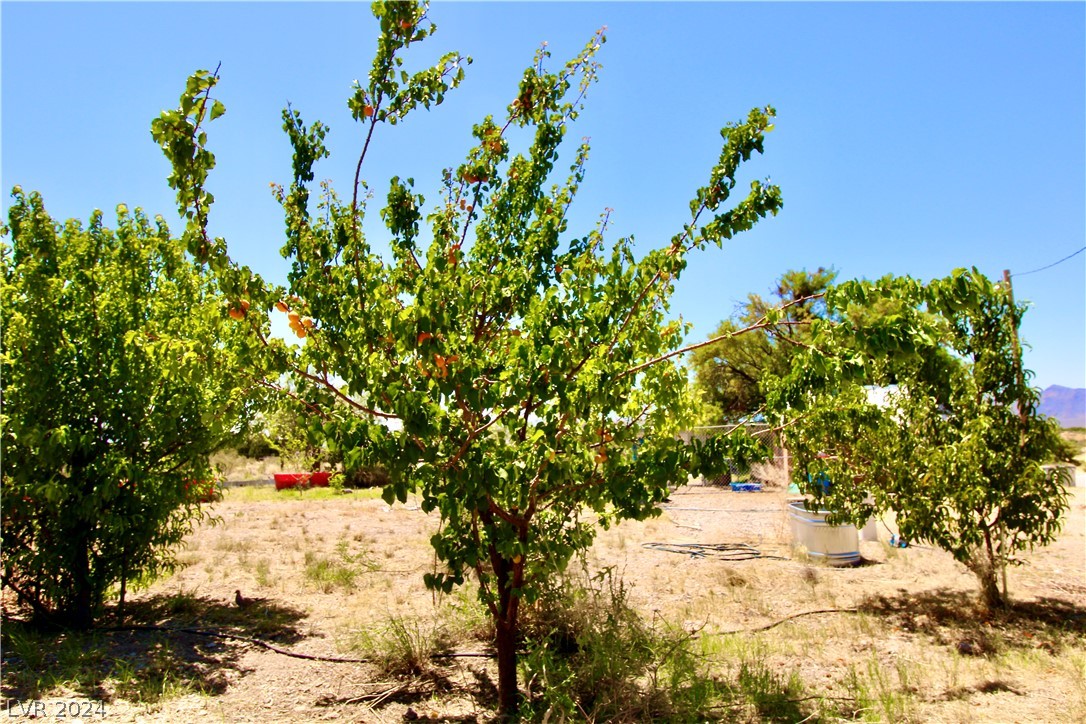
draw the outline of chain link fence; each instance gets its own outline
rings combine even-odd
[[[731,462],[727,472],[711,478],[694,478],[690,482],[695,485],[727,486],[733,483],[751,482],[760,483],[767,488],[785,488],[790,484],[791,463],[789,454],[783,443],[780,432],[775,430],[769,424],[753,423],[743,424],[749,434],[763,443],[771,450],[771,455],[765,462],[752,464],[748,469]],[[699,427],[680,433],[681,439],[688,444],[695,439],[702,440],[721,435],[725,435],[740,426],[734,425]]]

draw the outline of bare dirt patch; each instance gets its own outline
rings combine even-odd
[[[470,589],[452,596],[436,597],[422,586],[422,574],[437,565],[428,541],[439,521],[411,504],[388,507],[371,492],[336,495],[322,491],[273,493],[264,488],[233,488],[212,510],[221,522],[196,529],[179,555],[184,568],[130,597],[129,620],[141,625],[198,630],[200,634],[147,629],[97,632],[70,645],[30,633],[11,620],[4,629],[3,694],[7,700],[105,700],[110,721],[401,721],[405,718],[479,722],[493,717],[495,667],[486,657],[430,658],[434,652],[486,654],[487,622]],[[758,669],[793,679],[803,691],[786,709],[811,720],[1064,722],[1086,720],[1086,492],[1077,487],[1060,541],[1029,556],[1028,564],[1009,572],[1014,609],[987,617],[976,608],[974,576],[944,552],[920,546],[892,549],[883,542],[862,542],[863,566],[830,569],[793,554],[782,492],[734,493],[722,488],[693,485],[675,491],[658,519],[623,524],[601,533],[586,562],[591,572],[610,567],[629,589],[630,599],[644,616],[696,631],[701,653],[724,680]],[[765,556],[741,560],[660,550],[649,543],[746,544]],[[291,657],[248,640],[313,657],[382,660],[352,664]],[[254,603],[241,610],[234,604],[237,589]],[[766,719],[755,709],[740,718]]]

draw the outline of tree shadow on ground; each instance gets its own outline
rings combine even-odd
[[[292,644],[302,639],[303,635],[295,625],[308,615],[299,609],[277,602],[273,599],[255,599],[243,610],[232,601],[227,602],[182,592],[173,594],[159,594],[127,604],[125,615],[127,624],[147,624],[181,628],[197,628],[227,632],[281,644]],[[111,613],[116,617],[115,608]]]
[[[869,595],[857,606],[860,612],[885,618],[907,632],[923,633],[932,636],[938,643],[956,647],[962,655],[988,655],[1011,649],[1041,649],[1055,656],[1074,641],[1086,641],[1086,607],[1074,602],[1052,598],[1015,602],[1006,608],[988,612],[980,603],[975,594],[942,588],[913,594],[902,589],[894,595]]]
[[[110,703],[116,699],[152,703],[164,697],[192,692],[214,695],[223,694],[240,668],[239,659],[247,642],[229,638],[229,634],[287,645],[303,638],[296,624],[307,615],[300,610],[268,601],[255,603],[244,611],[225,601],[182,594],[152,596],[128,603],[123,624],[117,621],[116,609],[107,610],[98,628],[87,631],[44,631],[29,624],[27,620],[5,614],[1,636],[3,672],[0,693],[7,699],[38,699],[62,684],[72,696]]]

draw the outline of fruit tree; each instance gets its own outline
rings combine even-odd
[[[670,487],[702,464],[751,454],[754,443],[737,435],[702,447],[684,447],[676,437],[687,405],[685,371],[676,365],[684,329],[667,317],[668,299],[692,252],[722,243],[782,206],[778,187],[753,181],[744,197],[731,204],[739,167],[761,149],[775,113],[772,108],[754,109],[743,122],[724,127],[721,156],[691,200],[689,222],[666,243],[637,259],[630,238],[607,241],[608,213],[587,234],[568,231],[568,212],[586,172],[589,141],[580,141],[559,173],[559,151],[597,74],[602,30],[569,63],[550,71],[546,49],[539,50],[501,118],[487,116],[471,129],[476,142],[464,162],[443,172],[436,200],[426,201],[410,179],[391,178],[381,216],[388,231],[388,254],[380,254],[363,235],[362,175],[369,147],[418,106],[435,106],[460,82],[468,59],[452,52],[413,76],[399,70],[403,54],[434,32],[423,5],[376,3],[381,32],[369,80],[357,84],[347,103],[360,127],[358,168],[343,200],[325,183],[318,199],[309,197],[315,162],[328,154],[322,123],[306,124],[294,108],[284,111],[284,127],[294,147],[293,181],[274,190],[285,212],[287,236],[283,252],[292,262],[288,290],[265,286],[243,323],[265,342],[267,379],[291,371],[298,386],[324,390],[335,402],[314,413],[311,422],[336,443],[348,468],[381,463],[391,474],[386,500],[419,494],[423,510],[440,512],[441,525],[431,540],[443,567],[425,576],[428,586],[448,591],[471,575],[496,624],[500,706],[506,714],[517,708],[516,638],[519,606],[536,595],[540,583],[591,542],[597,524],[652,515]],[[230,263],[223,240],[208,238],[206,222],[210,201],[202,187],[210,159],[201,134],[220,102],[209,96],[217,76],[203,71],[192,78],[178,108],[155,122],[155,136],[174,164],[172,183],[189,221],[189,248],[220,270],[227,291],[253,284],[254,276]],[[292,314],[292,329],[305,342],[296,349],[270,336],[266,313],[277,306]],[[510,137],[531,139],[521,151],[514,151]]]
[[[0,353],[3,366],[2,452],[4,580],[30,606],[41,623],[80,627],[91,626],[110,588],[119,584],[122,612],[126,583],[170,567],[170,550],[201,516],[200,503],[214,493],[209,455],[235,426],[249,401],[250,380],[235,365],[236,350],[253,343],[231,318],[246,317],[246,301],[223,304],[206,267],[193,262],[159,216],[152,222],[140,210],[117,206],[117,228],[108,228],[102,212],[94,212],[86,228],[74,219],[62,225],[50,218],[38,193],[26,195],[16,186],[9,215],[11,244],[0,248],[5,321]]]
[[[839,321],[817,321],[811,344],[771,395],[775,410],[790,419],[789,444],[795,455],[797,480],[840,520],[861,524],[872,515],[891,510],[905,539],[930,542],[952,554],[978,576],[984,603],[991,608],[1006,602],[1006,578],[1000,592],[997,575],[1024,550],[1055,540],[1067,502],[1062,480],[1040,466],[1060,449],[1057,423],[1038,414],[1039,391],[1029,386],[1016,337],[1023,309],[1013,304],[1006,287],[993,283],[974,269],[923,284],[907,277],[845,282],[826,291],[826,305]],[[832,480],[828,488],[813,481]]]

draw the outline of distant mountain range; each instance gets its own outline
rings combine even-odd
[[[1086,388],[1070,388],[1053,385],[1042,391],[1041,401],[1038,410],[1042,414],[1056,418],[1060,423],[1062,427],[1086,427]]]

